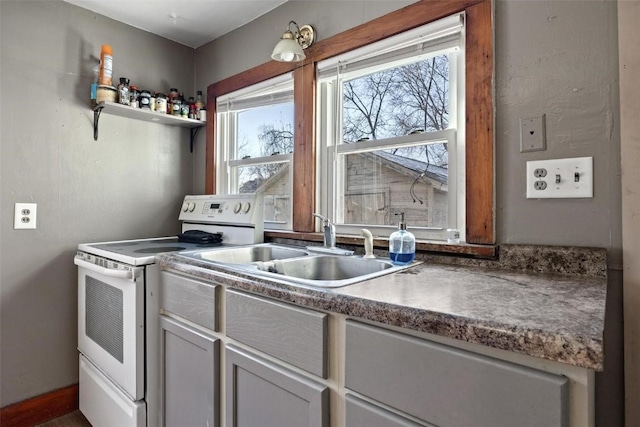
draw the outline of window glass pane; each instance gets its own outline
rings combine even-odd
[[[291,213],[290,198],[289,162],[284,163],[262,164],[249,166],[237,167],[232,168],[232,173],[236,174],[238,185],[238,193],[252,193],[263,192],[264,214],[264,221],[289,222]]]
[[[445,130],[449,124],[449,59],[447,55],[441,55],[366,75],[343,82],[343,139],[345,143],[366,139],[380,139],[405,135],[418,130],[425,131]]]
[[[292,102],[258,107],[238,112],[237,117],[237,142],[235,154],[231,159],[240,159],[248,157],[256,157],[269,156],[273,154],[284,154],[293,152],[293,117],[294,107]]]
[[[446,144],[432,144],[341,155],[339,160],[342,168],[342,177],[338,197],[343,213],[341,222],[347,224],[386,225],[397,225],[400,217],[395,215],[404,212],[407,223],[413,227],[431,227],[446,228],[448,212],[448,156]]]

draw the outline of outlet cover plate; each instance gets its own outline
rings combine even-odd
[[[520,152],[524,152],[541,151],[546,149],[546,140],[545,117],[544,113],[542,116],[527,118],[523,118],[519,119],[520,141]]]
[[[15,203],[14,218],[14,229],[36,229],[36,221],[37,203]]]
[[[593,198],[593,157],[583,157],[581,158],[574,158],[532,161],[528,161],[526,171],[527,190],[526,192],[527,198]],[[540,177],[540,170],[545,170],[547,175]],[[546,186],[541,183],[546,183]]]

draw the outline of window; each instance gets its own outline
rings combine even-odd
[[[321,190],[318,195],[323,213],[334,219],[338,232],[356,235],[363,226],[380,236],[388,236],[400,220],[400,213],[404,213],[408,225],[418,238],[445,240],[447,228],[458,228],[464,238],[465,205],[464,190],[464,14],[451,16],[318,63],[318,144],[321,154],[318,167]]]
[[[290,229],[292,208],[291,191],[291,167],[293,148],[293,122],[294,116],[293,93],[293,81],[291,73],[217,98],[218,150],[219,167],[217,177],[217,194],[263,193],[265,228],[280,229]]]
[[[323,204],[326,183],[320,182],[318,194],[312,192],[316,185],[316,169],[328,153],[319,148],[327,128],[316,123],[317,109],[316,98],[323,96],[318,91],[316,65],[331,58],[335,58],[377,42],[456,13],[464,13],[465,67],[464,93],[459,94],[457,99],[464,98],[464,108],[458,103],[458,114],[465,117],[456,125],[456,141],[464,134],[464,152],[457,155],[464,157],[464,170],[456,174],[458,183],[464,185],[463,206],[458,204],[457,218],[466,216],[459,224],[459,229],[464,232],[466,242],[474,245],[451,247],[419,242],[422,249],[490,257],[496,256],[495,239],[494,149],[494,54],[493,5],[491,0],[464,0],[452,2],[435,2],[419,1],[364,24],[318,41],[306,51],[307,59],[300,63],[278,63],[271,61],[211,84],[207,91],[208,121],[207,126],[205,192],[210,193],[220,192],[221,168],[227,170],[226,162],[219,163],[220,145],[225,143],[219,137],[220,122],[216,112],[218,98],[292,71],[294,78],[294,129],[294,148],[295,166],[291,172],[295,184],[292,188],[292,226],[294,233],[270,232],[268,236],[307,239],[309,232],[318,231],[312,213],[326,208]],[[362,203],[357,197],[373,197],[379,200],[385,192],[381,189],[373,192],[361,191],[361,196],[355,191],[349,193],[349,204]],[[449,157],[448,175],[452,173],[452,161]]]

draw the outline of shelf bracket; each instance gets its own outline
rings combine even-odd
[[[94,141],[98,141],[98,126],[100,115],[102,111],[104,105],[100,105],[94,108],[94,120],[93,124],[94,134]]]
[[[202,128],[200,127],[195,127],[190,129],[190,152],[193,153],[194,146],[195,140],[199,131]]]

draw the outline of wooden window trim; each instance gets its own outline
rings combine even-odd
[[[293,231],[303,234],[315,232],[312,214],[315,208],[316,155],[315,126],[316,84],[315,66],[317,62],[386,38],[461,11],[466,11],[466,63],[474,66],[466,68],[466,156],[466,237],[469,244],[495,244],[494,146],[494,107],[493,92],[494,70],[493,43],[493,16],[491,0],[469,0],[441,1],[423,0],[316,43],[306,50],[307,58],[301,63],[283,63],[271,61],[210,85],[207,90],[206,163],[205,190],[207,194],[213,194],[216,187],[216,166],[215,162],[216,144],[216,98],[240,89],[269,79],[290,71],[294,72],[294,114],[295,130],[294,134],[293,203]]]

